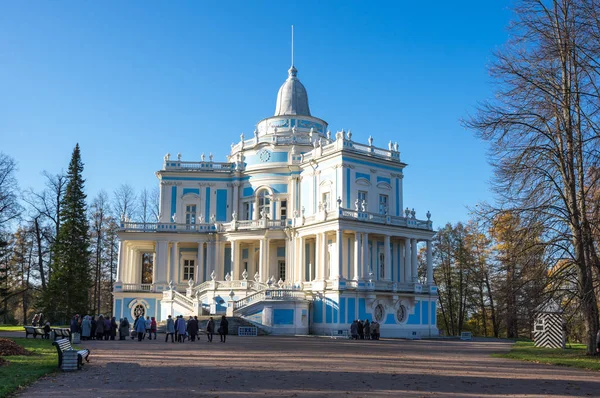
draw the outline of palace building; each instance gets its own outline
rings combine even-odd
[[[220,314],[242,318],[273,334],[329,334],[348,329],[354,319],[379,321],[381,336],[417,338],[436,335],[437,288],[433,281],[431,240],[434,234],[428,211],[425,219],[417,219],[415,209],[403,208],[403,181],[405,165],[401,160],[398,144],[391,142],[383,148],[375,146],[371,137],[366,144],[355,142],[350,131],[329,132],[327,122],[311,115],[306,89],[297,77],[297,69],[292,65],[277,95],[275,114],[259,121],[252,136],[241,135],[238,144],[232,144],[227,162],[214,162],[212,154],[197,160],[187,160],[167,154],[157,176],[160,187],[160,216],[155,224],[121,220],[118,271],[113,293],[116,318],[142,313],[164,321],[168,315],[197,315]]]

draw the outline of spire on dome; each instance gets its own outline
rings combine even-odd
[[[288,71],[288,78],[280,88],[277,97],[275,116],[296,115],[311,116],[308,101],[307,93],[305,88],[301,82],[297,79],[297,70],[294,65],[294,28],[292,24],[292,46],[291,57],[292,63],[290,68]]]

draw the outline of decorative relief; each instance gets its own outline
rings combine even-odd
[[[162,181],[161,183],[162,185],[171,186],[181,186],[182,184],[182,182],[170,181]]]

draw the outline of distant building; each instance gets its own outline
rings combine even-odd
[[[417,220],[415,211],[403,207],[403,168],[397,143],[390,142],[385,148],[374,147],[372,137],[364,144],[353,141],[350,131],[331,134],[325,121],[311,115],[306,89],[298,79],[293,65],[278,93],[274,116],[261,120],[251,136],[241,136],[238,144],[232,144],[227,163],[214,162],[212,154],[195,161],[183,161],[180,156],[165,155],[162,169],[156,173],[160,184],[160,216],[156,223],[140,223],[123,220],[121,224],[118,274],[113,293],[116,318],[142,313],[163,320],[170,314],[198,315],[223,313],[244,318],[275,334],[327,334],[347,329],[354,319],[378,320],[382,337],[416,337],[437,335],[436,320],[437,289],[432,278],[431,240],[434,234],[429,214],[426,220]],[[426,284],[419,283],[417,277],[417,242],[425,242],[427,263]]]

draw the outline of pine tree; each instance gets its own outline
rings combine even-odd
[[[84,192],[84,179],[82,178],[83,164],[81,160],[79,144],[77,144],[73,152],[68,171],[68,182],[64,197],[61,202],[61,225],[53,248],[54,256],[53,271],[41,304],[46,308],[45,312],[53,322],[67,322],[75,313],[84,314],[89,310],[89,298],[88,293],[92,283],[91,274],[88,225],[86,214],[86,196]]]

